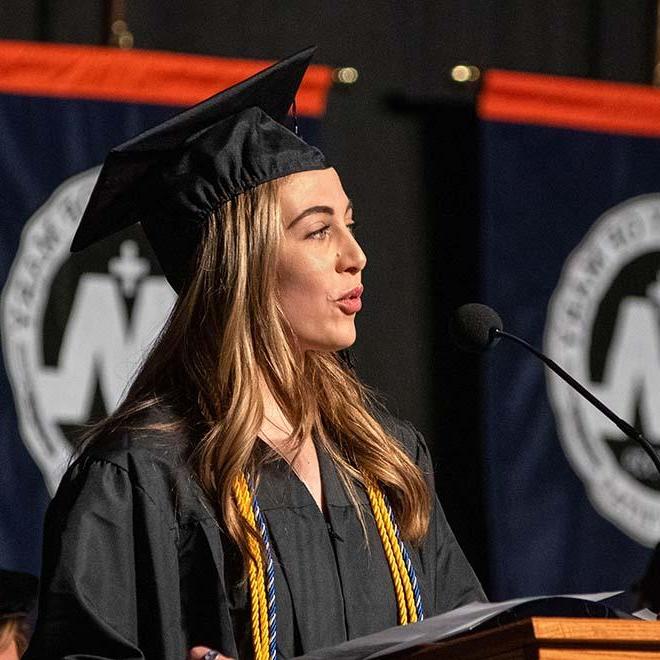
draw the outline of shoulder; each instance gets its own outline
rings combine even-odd
[[[150,408],[129,424],[112,429],[101,426],[100,432],[84,449],[71,465],[63,477],[58,494],[60,498],[76,496],[83,490],[89,493],[119,498],[138,497],[149,506],[155,507],[166,513],[168,518],[199,517],[208,507],[187,460],[187,455],[191,440],[188,433],[171,430],[175,417],[165,406]]]
[[[410,421],[401,419],[392,414],[383,404],[372,404],[370,411],[373,416],[381,425],[386,432],[397,440],[400,445],[412,460],[425,472],[432,472],[432,463],[429,449],[423,436],[414,426]]]
[[[155,405],[134,416],[130,421],[114,426],[102,424],[99,431],[85,447],[80,457],[87,460],[92,459],[104,460],[128,470],[132,463],[146,463],[162,465],[165,469],[172,468],[183,463],[191,442],[190,434],[174,426],[178,418],[167,405]]]

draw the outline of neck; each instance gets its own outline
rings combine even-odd
[[[264,414],[259,434],[260,438],[288,462],[294,472],[309,491],[320,510],[323,511],[324,505],[319,464],[315,446],[311,433],[300,440],[292,440],[293,427],[262,377],[260,378]]]
[[[293,430],[292,426],[275,397],[267,385],[262,375],[259,377],[264,413],[260,431],[261,438],[275,449],[281,453],[287,453],[292,449],[291,444],[291,437]]]

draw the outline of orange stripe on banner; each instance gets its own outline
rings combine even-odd
[[[266,61],[222,58],[142,50],[122,50],[116,48],[13,41],[0,41],[0,93],[24,94],[38,96],[78,98],[177,106],[192,105],[256,73],[271,63]],[[325,113],[328,92],[331,85],[331,66],[311,65],[306,73],[296,99],[297,112],[302,115],[317,117]]]
[[[660,90],[640,85],[597,81],[574,78],[493,70],[486,73],[478,102],[478,114],[482,119],[513,123],[548,125],[579,130],[627,134],[638,136],[655,137],[660,136]]]

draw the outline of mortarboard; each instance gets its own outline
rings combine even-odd
[[[105,161],[72,243],[71,250],[75,252],[140,221],[170,284],[179,292],[188,275],[191,259],[199,242],[202,228],[210,213],[235,196],[268,181],[297,172],[328,167],[321,151],[308,144],[283,124],[315,49],[310,47],[282,60],[251,77],[219,93],[111,150]]]
[[[35,604],[37,595],[38,579],[31,574],[0,569],[0,620],[10,617],[19,616],[25,616],[31,611]]]

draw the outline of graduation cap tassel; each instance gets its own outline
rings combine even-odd
[[[299,129],[299,127],[297,119],[297,113],[295,97],[292,104],[292,113],[294,133],[296,136],[301,137]]]

